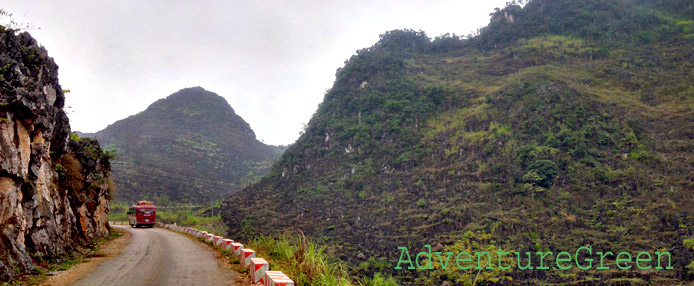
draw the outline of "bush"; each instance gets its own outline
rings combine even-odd
[[[84,177],[81,171],[83,169],[81,164],[74,156],[71,151],[60,157],[59,161],[55,168],[58,175],[61,188],[67,190],[71,192],[78,192],[82,190],[83,186]]]
[[[690,239],[685,239],[683,242],[683,244],[687,247],[691,249],[694,249],[694,238],[688,238]]]
[[[550,160],[538,160],[531,163],[528,167],[528,172],[526,175],[533,173],[534,182],[539,186],[543,187],[548,188],[552,185],[552,181],[559,171],[556,163]]]

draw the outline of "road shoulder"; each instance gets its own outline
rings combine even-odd
[[[125,232],[122,236],[116,239],[106,242],[99,247],[99,250],[84,262],[76,265],[67,270],[58,272],[56,275],[50,276],[39,285],[62,286],[69,285],[85,277],[92,272],[102,263],[109,259],[117,257],[125,248],[128,244],[131,238],[131,234],[126,227],[121,228],[117,228]]]

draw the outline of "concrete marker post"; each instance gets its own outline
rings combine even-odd
[[[261,258],[251,258],[250,261],[250,273],[252,280],[253,283],[257,283],[262,282],[264,283],[264,277],[265,271],[269,271],[269,264],[265,259]]]
[[[221,245],[222,249],[229,250],[231,250],[231,243],[235,242],[234,241],[230,239],[223,239],[223,241]]]
[[[293,280],[292,280],[285,275],[284,277],[270,277],[271,285],[274,286],[293,286],[295,285]]]
[[[271,286],[271,277],[285,277],[287,276],[280,271],[265,271],[264,280],[264,286]]]
[[[213,245],[216,246],[220,246],[223,239],[223,237],[221,236],[214,236],[213,239]]]
[[[242,250],[244,246],[240,243],[232,243],[233,255],[235,257],[239,257],[240,260],[241,250]]]
[[[255,258],[255,252],[254,250],[247,248],[243,248],[245,249],[241,249],[241,265],[244,267],[249,267],[251,258]]]

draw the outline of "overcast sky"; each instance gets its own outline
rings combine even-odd
[[[84,132],[96,132],[118,120],[139,112],[155,101],[186,87],[199,86],[223,96],[240,116],[250,124],[259,139],[269,144],[291,144],[297,139],[303,123],[308,122],[327,90],[332,86],[336,69],[358,50],[373,45],[385,31],[406,28],[425,31],[431,38],[448,32],[465,35],[487,24],[493,8],[504,6],[506,1],[489,0],[363,1],[300,1],[182,1],[161,0],[153,1],[87,1],[79,0],[59,1],[3,0],[0,7],[13,14],[15,21],[29,22],[41,29],[28,31],[44,46],[60,67],[59,78],[62,88],[71,90],[66,97],[72,129]]]

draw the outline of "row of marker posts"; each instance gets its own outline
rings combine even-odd
[[[168,224],[164,224],[163,227],[174,231],[188,234],[203,239],[207,242],[222,249],[229,250],[234,257],[238,257],[242,266],[249,268],[251,278],[253,285],[276,286],[294,286],[295,284],[292,280],[283,273],[279,271],[270,271],[268,262],[262,258],[256,258],[256,254],[254,250],[245,247],[240,243],[234,242],[233,240],[224,238],[219,236],[192,228],[185,227]]]

